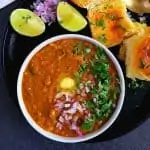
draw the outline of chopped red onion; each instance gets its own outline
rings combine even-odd
[[[69,103],[67,103],[65,104],[64,105],[65,108],[70,108],[71,106],[71,104]]]
[[[72,118],[71,114],[69,117],[68,115],[68,120],[71,120]]]
[[[72,106],[74,109],[77,109],[78,102],[74,102]]]
[[[91,118],[91,113],[89,113],[87,114],[88,118]]]
[[[76,133],[77,133],[79,137],[83,137],[83,136],[82,132],[78,129],[77,131],[76,129]]]
[[[64,123],[64,119],[61,115],[59,118],[59,121],[62,123]]]
[[[77,109],[72,107],[69,109],[64,111],[64,113],[75,114],[77,111]]]
[[[56,125],[56,129],[57,127],[60,131],[61,130],[63,126],[59,121]]]
[[[80,89],[83,89],[84,88],[84,84],[82,83],[80,83],[79,86]]]
[[[63,95],[63,93],[61,92],[59,93],[57,93],[55,97],[57,99],[61,98]]]
[[[55,106],[60,112],[62,110],[64,106],[64,102],[58,102],[59,103],[55,104]]]
[[[112,106],[113,106],[114,109],[116,106],[115,102]]]
[[[50,25],[51,23],[56,21],[56,9],[57,5],[60,0],[43,0],[45,1],[41,0],[37,0],[33,3],[32,7],[33,11],[40,17],[41,17],[41,18],[44,22],[49,24]]]
[[[88,92],[89,94],[90,90],[86,85],[85,90],[87,94]]]
[[[80,95],[80,90],[79,89],[76,91],[78,95],[79,93]]]
[[[77,104],[77,110],[81,113],[83,113],[83,109],[79,102]]]
[[[96,102],[98,100],[95,98],[93,98],[93,102]]]
[[[82,97],[86,96],[85,92],[83,91],[82,90],[81,95]]]
[[[79,128],[75,125],[77,124],[72,124],[71,127],[72,130],[77,130]]]
[[[66,121],[68,121],[72,119],[72,116],[71,116],[67,114],[65,114],[64,117]]]
[[[75,124],[72,124],[71,127],[71,129],[75,131],[78,135],[80,137],[84,136],[83,135],[81,131],[79,129]]]
[[[73,118],[73,122],[77,122],[77,121],[79,117],[78,116],[74,116]]]
[[[66,94],[65,97],[66,95],[66,101],[71,101],[71,97],[70,99],[69,95]]]

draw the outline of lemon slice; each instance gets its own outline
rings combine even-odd
[[[76,32],[81,30],[86,27],[87,23],[86,19],[74,8],[69,4],[66,2],[59,2],[58,6],[57,7],[57,18],[60,25],[64,28],[69,31]]]
[[[31,11],[27,9],[17,9],[15,10],[11,13],[10,20],[11,25],[15,31],[22,35],[28,36],[31,37],[37,36],[41,34],[45,31],[45,25],[43,21],[34,13]]]

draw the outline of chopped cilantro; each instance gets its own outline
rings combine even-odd
[[[105,29],[105,22],[102,18],[101,20],[97,21],[96,25],[102,27],[100,28]]]
[[[82,64],[81,64],[79,68],[79,72],[82,73],[86,71],[87,69],[87,65],[88,64],[84,63]]]
[[[104,4],[104,9],[112,8],[112,6],[109,1]]]
[[[140,68],[142,68],[142,70],[145,66],[145,64],[142,59],[140,62]]]
[[[112,101],[110,101],[106,102],[106,103],[102,105],[101,109],[97,109],[95,110],[97,118],[100,120],[104,118],[102,117],[108,117],[110,112],[112,111],[110,111],[112,106]]]
[[[149,68],[150,68],[150,65],[146,65],[142,59],[140,62],[140,68],[144,69]]]
[[[78,42],[73,48],[72,53],[73,51],[73,54],[77,55],[81,55],[82,54],[82,50],[83,44],[82,42]]]
[[[25,20],[26,24],[30,18],[31,20],[31,16],[29,15],[25,16],[22,16],[22,19]]]
[[[84,49],[85,54],[86,53],[87,54],[91,52],[91,49],[87,47]]]
[[[79,68],[77,74],[76,72],[75,76],[79,82],[80,83],[82,77],[85,71],[88,70],[95,78],[97,82],[97,85],[95,86],[90,82],[87,81],[85,84],[90,90],[92,98],[90,100],[86,100],[85,103],[85,107],[87,107],[90,111],[92,113],[92,117],[90,119],[86,119],[83,123],[81,127],[84,131],[88,131],[92,130],[96,120],[97,121],[98,121],[103,119],[109,117],[113,110],[113,102],[117,99],[117,95],[118,95],[120,90],[119,87],[115,87],[114,89],[111,89],[111,81],[112,77],[109,72],[110,63],[109,62],[107,56],[104,51],[103,48],[98,47],[95,55],[93,59],[87,64],[85,63],[81,64]],[[119,79],[116,76],[115,75],[115,80]]]
[[[118,87],[113,87],[115,88],[111,91],[110,95],[110,99],[111,97],[112,101],[115,101],[116,100],[118,95],[120,92],[120,88]]]
[[[91,49],[88,47],[84,46],[82,42],[78,42],[73,48],[72,52],[74,55],[78,55],[85,56],[91,52]]]
[[[82,77],[84,73],[87,69],[88,67],[86,63],[84,63],[80,65],[78,70],[79,71],[75,73],[74,75],[75,81],[76,79],[77,84],[79,84]]]
[[[128,87],[132,89],[141,88],[144,86],[142,81],[136,80],[131,80],[128,85]]]
[[[103,43],[106,43],[107,39],[105,34],[103,34],[99,37],[99,41]]]
[[[85,103],[86,107],[90,109],[95,109],[95,105],[93,101],[91,100],[87,100]]]
[[[84,131],[91,131],[93,129],[95,122],[95,117],[94,116],[92,117],[91,118],[84,121],[81,127]]]

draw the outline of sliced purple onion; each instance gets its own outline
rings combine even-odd
[[[71,116],[67,114],[65,114],[64,117],[66,121],[68,121],[72,119],[72,116]]]
[[[60,0],[43,0],[45,1],[41,0],[36,0],[31,7],[36,14],[40,17],[41,17],[41,18],[45,23],[52,24],[50,23],[55,22],[56,18],[56,9],[57,5]]]
[[[85,90],[85,92],[88,93],[90,92],[90,90],[86,85]]]
[[[59,93],[57,93],[55,97],[57,99],[61,98],[63,95],[63,93],[61,92]]]
[[[57,102],[59,103],[55,104],[56,109],[59,111],[61,111],[64,107],[64,102]]]
[[[78,116],[74,116],[73,118],[73,122],[77,122],[77,121],[79,117]]]
[[[56,129],[57,127],[60,131],[61,130],[63,126],[59,121],[56,125]]]
[[[83,109],[81,105],[79,104],[81,103],[77,103],[77,110],[81,113],[83,113]]]
[[[82,83],[80,83],[79,86],[80,89],[83,89],[84,88],[84,84]]]
[[[76,113],[77,111],[77,109],[73,107],[72,107],[69,109],[64,111],[64,113],[68,114],[66,113],[71,114],[72,114],[72,115]]]
[[[62,123],[64,123],[64,119],[61,115],[59,118],[59,121]]]
[[[70,99],[69,95],[66,94],[65,97],[66,95],[66,101],[71,101],[71,97]]]
[[[79,129],[75,124],[72,124],[71,127],[71,129],[75,131],[78,135],[80,137],[84,136],[83,135],[81,131]]]

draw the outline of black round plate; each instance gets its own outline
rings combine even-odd
[[[61,28],[57,22],[50,25],[52,26],[47,26],[46,32],[42,35],[35,38],[31,38],[22,36],[15,33],[9,24],[8,24],[5,35],[2,53],[2,64],[4,75],[10,94],[11,98],[13,99],[15,104],[18,105],[17,101],[16,88],[17,78],[20,67],[23,62],[25,58],[34,47],[43,41],[53,36],[57,35],[71,33]],[[144,82],[144,87],[142,88],[138,88],[135,90],[130,89],[127,85],[130,81],[129,79],[125,78],[126,82],[126,94],[124,103],[123,108],[118,118],[112,126],[105,133],[91,141],[92,142],[108,140],[118,137],[130,131],[135,128],[150,116],[150,83],[146,82]],[[33,2],[29,0],[25,0],[20,3],[18,1],[18,8],[20,7],[29,8]],[[80,34],[86,35],[91,37],[90,32],[89,27],[88,27],[83,30],[77,33]],[[117,56],[117,52],[119,48],[119,46],[118,46],[111,49],[115,56]],[[84,10],[80,8],[77,9],[80,11],[85,17],[86,15],[86,10]],[[132,13],[133,17],[138,21],[138,17],[137,14]],[[149,13],[148,15],[145,15],[147,20],[147,23],[150,23]],[[121,65],[123,70],[126,70],[124,65],[121,61],[120,63]]]

